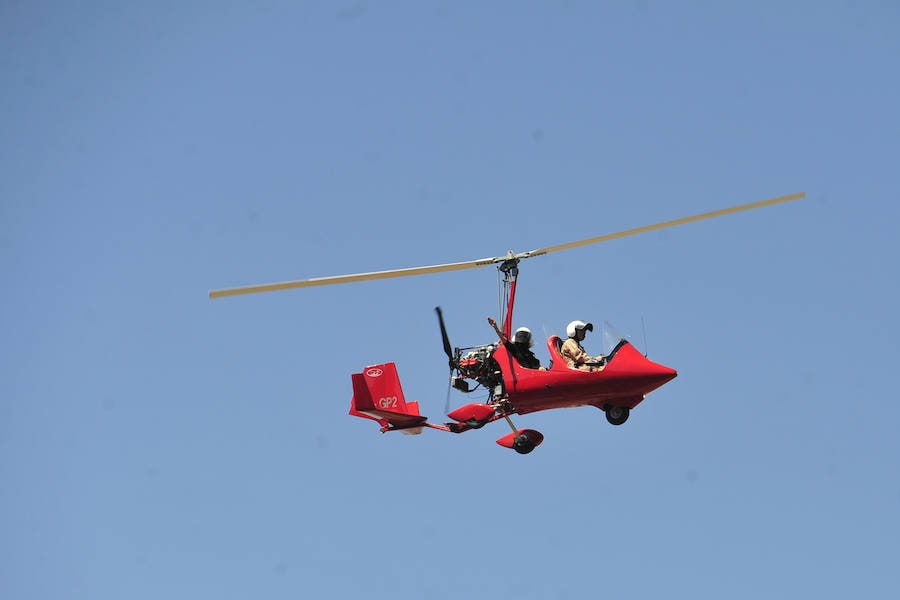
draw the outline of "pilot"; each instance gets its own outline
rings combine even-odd
[[[532,351],[531,348],[534,344],[533,337],[530,330],[526,327],[519,327],[514,334],[513,340],[510,340],[498,326],[496,322],[492,317],[488,317],[488,322],[494,329],[503,344],[520,365],[526,368],[546,371],[545,367],[541,366],[539,360]]]
[[[587,331],[593,331],[593,325],[579,320],[576,320],[569,323],[566,330],[568,338],[561,346],[560,352],[570,368],[586,371],[600,371],[605,367],[606,359],[605,355],[592,356],[587,353],[581,344],[585,337]]]

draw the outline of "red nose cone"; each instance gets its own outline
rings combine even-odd
[[[661,383],[666,383],[667,381],[671,381],[677,377],[678,377],[678,371],[669,367],[662,365],[656,365],[656,370],[654,376],[658,377]]]
[[[652,363],[653,366],[652,371],[653,376],[661,378],[663,383],[667,382],[677,377],[677,371],[669,367],[655,363]]]
[[[624,344],[613,357],[606,370],[609,376],[619,379],[623,384],[623,392],[627,386],[630,393],[647,394],[675,378],[678,374],[674,369],[651,361],[641,354],[630,344]]]
[[[675,378],[677,375],[677,371],[669,367],[648,361],[641,367],[639,376],[648,392],[661,386]]]

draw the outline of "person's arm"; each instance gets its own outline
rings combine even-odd
[[[488,323],[493,327],[499,338],[504,344],[509,343],[508,337],[504,334],[502,330],[500,330],[496,322],[490,315],[487,319]]]

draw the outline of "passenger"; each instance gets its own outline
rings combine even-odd
[[[587,353],[581,344],[585,337],[587,331],[593,331],[593,324],[576,320],[569,323],[567,327],[567,333],[568,339],[562,344],[560,352],[569,367],[575,369],[592,372],[601,370],[605,367],[606,359],[605,355],[592,356]]]
[[[496,321],[492,317],[488,317],[488,322],[494,329],[503,344],[520,365],[526,368],[546,371],[547,369],[540,365],[540,361],[530,349],[534,344],[532,335],[529,329],[525,327],[520,327],[515,333],[512,341],[498,328]]]

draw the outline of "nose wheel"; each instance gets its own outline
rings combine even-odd
[[[624,424],[627,420],[630,414],[630,409],[627,407],[614,406],[606,405],[605,410],[606,418],[610,424],[618,426]]]

